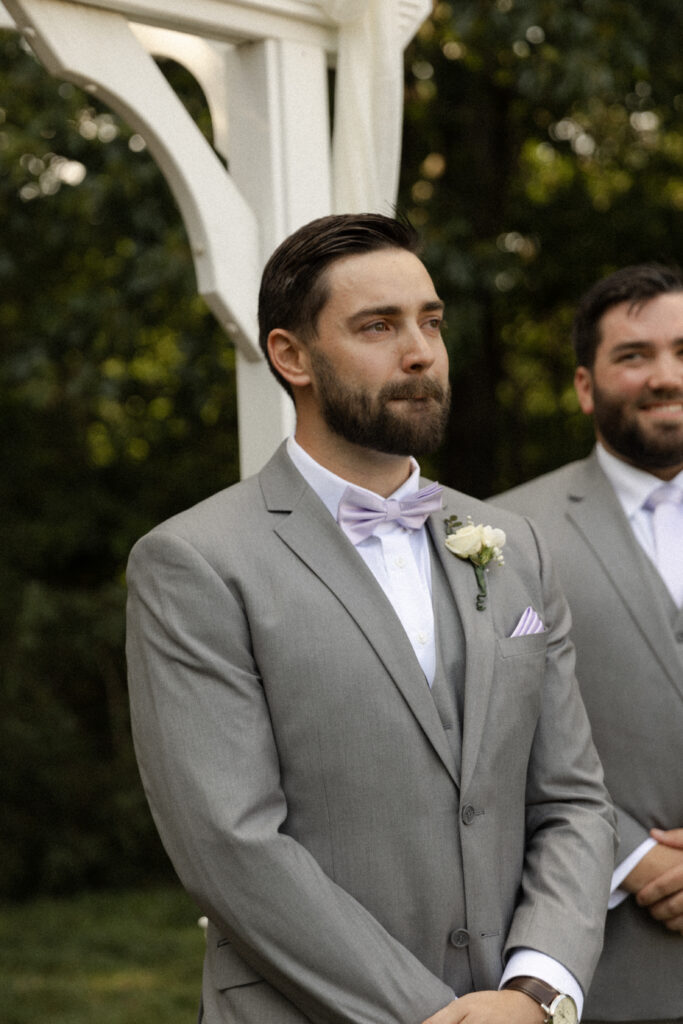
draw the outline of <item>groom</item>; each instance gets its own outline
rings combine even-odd
[[[448,362],[442,335],[443,305],[421,260],[412,228],[380,215],[325,217],[296,231],[272,256],[263,275],[259,308],[261,342],[273,371],[295,400],[297,430],[258,474],[162,524],[136,544],[130,559],[128,657],[134,735],[142,778],[159,831],[181,879],[209,920],[200,1018],[209,1024],[457,1024],[532,1024],[575,1021],[600,950],[614,850],[612,815],[575,680],[566,609],[542,546],[526,521],[497,510],[493,530],[476,530],[494,511],[463,494],[420,483],[415,459],[439,445],[448,411]]]

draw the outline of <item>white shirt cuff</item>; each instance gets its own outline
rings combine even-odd
[[[619,864],[612,875],[611,892],[608,904],[608,909],[611,910],[617,906],[627,898],[629,894],[626,890],[619,888],[620,884],[647,853],[657,844],[654,839],[648,838],[641,843],[626,859]]]
[[[528,976],[537,978],[547,983],[560,992],[571,996],[576,1004],[579,1018],[582,1013],[584,998],[582,990],[579,984],[572,974],[561,964],[552,957],[531,949],[519,948],[510,956],[502,976],[499,988],[512,978],[518,976]]]

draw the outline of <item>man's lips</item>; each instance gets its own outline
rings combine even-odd
[[[424,412],[433,405],[437,405],[442,404],[437,401],[433,395],[406,395],[404,396],[394,396],[388,400],[389,404],[402,406],[404,411],[408,412],[412,411],[416,413]]]
[[[639,411],[643,413],[649,418],[666,420],[679,419],[683,418],[683,400],[677,401],[670,401],[648,402],[644,402],[639,405]]]

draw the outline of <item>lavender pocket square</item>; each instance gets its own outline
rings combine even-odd
[[[544,632],[545,627],[541,619],[535,610],[530,606],[525,610],[511,635],[511,638],[521,637]]]

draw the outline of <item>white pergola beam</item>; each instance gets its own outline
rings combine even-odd
[[[157,0],[77,0],[82,6],[121,13],[128,20],[228,42],[241,42],[272,38],[289,38],[322,46],[330,55],[337,51],[337,27],[330,19],[319,0],[166,0],[162,3]],[[393,0],[401,43],[405,47],[432,8],[431,0]],[[367,5],[374,0],[363,0]]]
[[[164,0],[163,4],[157,0],[78,0],[82,6],[121,13],[127,20],[235,43],[274,38],[291,38],[321,46],[333,53],[336,47],[336,31],[314,0]]]

